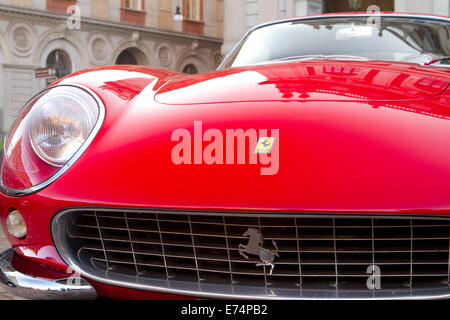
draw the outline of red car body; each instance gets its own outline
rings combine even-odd
[[[78,160],[59,178],[43,190],[24,197],[0,196],[0,222],[14,250],[14,267],[21,272],[39,277],[57,279],[66,273],[68,267],[55,248],[50,228],[53,217],[65,208],[97,207],[143,209],[177,209],[206,211],[290,213],[369,214],[450,216],[450,88],[450,69],[397,62],[313,60],[300,62],[287,62],[227,69],[199,75],[186,75],[145,67],[124,66],[104,67],[78,72],[56,83],[82,85],[96,93],[106,108],[105,120],[94,140]],[[203,121],[203,130],[214,128],[224,132],[228,129],[279,129],[279,168],[274,175],[260,175],[262,165],[176,165],[170,159],[175,143],[170,138],[176,128],[185,128],[194,134],[194,121]],[[87,279],[99,295],[107,297],[165,299],[179,296],[117,287]],[[6,230],[5,219],[12,210],[20,210],[29,229],[25,239],[13,238]]]

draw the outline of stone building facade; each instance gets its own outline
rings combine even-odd
[[[57,78],[82,69],[96,66],[118,64],[138,64],[164,68],[190,73],[205,72],[215,69],[222,60],[221,49],[223,34],[223,0],[0,0],[0,102],[0,138],[4,135],[16,117],[18,112],[28,99],[54,80],[36,77],[36,69],[50,67],[55,68]],[[180,21],[173,19],[178,5],[184,18]]]
[[[248,30],[257,25],[266,22],[285,18],[315,14],[337,12],[366,11],[369,6],[374,5],[378,5],[382,11],[428,13],[446,16],[450,16],[450,0],[224,0],[224,44],[222,48],[222,54],[227,55],[235,45]]]

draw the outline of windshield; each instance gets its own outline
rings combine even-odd
[[[382,17],[379,27],[368,23],[368,17],[347,17],[339,17],[314,19],[283,22],[255,29],[244,39],[223,64],[221,68],[242,66],[282,60],[293,60],[317,58],[365,59],[411,62],[423,64],[435,59],[450,56],[450,24],[443,21],[395,17]]]

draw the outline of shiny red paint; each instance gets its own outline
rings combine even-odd
[[[208,74],[190,76],[174,79],[162,87],[156,95],[156,99],[159,103],[180,105],[231,102],[240,102],[297,101],[301,102],[314,101],[361,101],[365,102],[380,101],[406,101],[422,99],[442,93],[448,87],[448,73],[439,73],[432,69],[419,67],[415,64],[397,63],[392,63],[384,61],[360,62],[340,61],[322,61],[318,60],[306,63],[290,62],[281,62],[265,65],[226,69],[214,73],[214,77]]]
[[[0,220],[3,227],[8,213],[15,208],[21,212],[28,226],[28,235],[23,241],[7,236],[19,255],[62,272],[68,268],[54,249],[49,226],[56,213],[65,208],[86,206],[148,208],[174,208],[208,210],[235,210],[301,212],[428,214],[450,215],[450,112],[449,69],[400,63],[331,61],[308,61],[224,70],[196,76],[190,76],[144,67],[107,67],[80,72],[60,81],[66,83],[82,84],[95,92],[106,106],[106,116],[104,124],[87,150],[65,174],[45,189],[33,195],[17,198],[0,195]],[[227,129],[279,129],[280,165],[278,175],[260,176],[261,165],[174,165],[171,160],[171,151],[176,143],[171,141],[172,132],[180,127],[192,131],[196,120],[203,120],[203,129],[216,128],[223,132]],[[164,295],[140,292],[93,283],[99,293],[109,297],[122,298],[130,297],[171,298]]]
[[[20,273],[30,275],[39,278],[55,280],[67,278],[74,275],[73,271],[69,268],[66,268],[66,270],[61,270],[45,264],[38,263],[28,258],[26,258],[22,255],[15,253],[14,254],[11,262],[13,267]]]

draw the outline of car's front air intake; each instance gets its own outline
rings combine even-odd
[[[268,214],[157,211],[73,209],[59,214],[54,220],[52,228],[55,244],[62,257],[71,267],[87,277],[105,283],[138,289],[204,297],[265,298],[377,298],[436,297],[450,296],[449,277],[450,220],[445,217],[440,218],[342,215]]]

